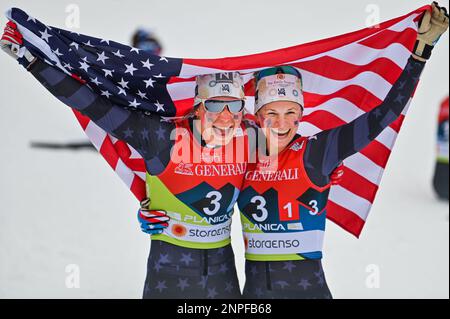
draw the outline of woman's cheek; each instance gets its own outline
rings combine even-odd
[[[268,128],[272,128],[273,122],[271,118],[267,118],[265,119],[264,120],[264,127]]]

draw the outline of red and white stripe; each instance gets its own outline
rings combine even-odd
[[[287,64],[299,67],[304,78],[305,102],[305,114],[299,130],[302,135],[307,136],[348,123],[381,103],[403,70],[411,53],[417,34],[416,19],[430,7],[426,6],[406,15],[381,24],[379,28],[369,28],[348,34],[307,44],[265,53],[239,57],[219,59],[185,59],[179,77],[172,78],[168,85],[168,90],[178,109],[177,115],[182,115],[192,108],[196,75],[232,71],[240,71],[249,85],[252,78],[252,72],[272,66]],[[386,165],[405,116],[406,110],[399,119],[383,131],[368,147],[347,159],[344,164],[345,172],[342,182],[338,185],[332,186],[327,210],[328,218],[356,236],[359,236],[372,206]],[[90,139],[110,165],[139,200],[145,198],[145,168],[144,161],[132,147],[111,137],[87,118],[75,111],[77,118]],[[248,84],[247,97],[249,106],[254,100],[253,93]]]

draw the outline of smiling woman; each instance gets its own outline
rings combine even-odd
[[[381,104],[347,124],[305,138],[297,134],[304,108],[302,80],[300,72],[293,67],[285,66],[266,69],[256,74],[256,116],[267,139],[267,148],[258,151],[258,162],[249,166],[243,188],[238,200],[246,247],[246,283],[243,294],[244,298],[287,298],[291,299],[308,298],[332,298],[321,264],[331,173],[344,160],[362,150],[374,140],[390,125],[400,117],[415,89],[426,61],[430,56],[432,47],[449,25],[446,10],[433,3],[433,14],[426,13],[421,22],[420,30],[427,30],[418,35],[414,51],[401,75],[396,81]],[[257,176],[277,176],[277,179],[255,178]]]
[[[271,68],[256,74],[257,83],[255,96],[256,106],[256,116],[267,140],[267,148],[258,151],[258,163],[250,165],[238,201],[246,246],[246,283],[243,294],[245,298],[309,298],[332,298],[331,293],[326,283],[321,262],[331,175],[343,160],[363,149],[400,116],[407,103],[407,99],[398,100],[398,96],[411,96],[417,84],[424,65],[421,59],[411,56],[405,70],[393,86],[382,104],[345,125],[332,129],[323,131],[311,137],[303,137],[297,134],[303,111],[303,97],[302,78],[298,70],[289,66]],[[254,178],[257,176],[276,176],[277,178]]]

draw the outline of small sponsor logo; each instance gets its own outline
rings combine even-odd
[[[293,144],[290,149],[296,152],[300,151],[303,147],[304,146],[304,142],[301,143],[297,142]]]
[[[279,88],[278,91],[278,96],[286,96],[286,92],[285,88]]]
[[[186,164],[182,162],[176,167],[175,172],[176,174],[183,175],[193,176],[194,174],[193,169],[192,171],[193,165],[194,164]]]
[[[277,171],[265,171],[261,169],[257,171],[248,171],[245,176],[246,180],[260,182],[260,181],[273,182],[278,181],[295,180],[299,180],[300,173],[298,168],[290,169],[285,169]]]
[[[245,223],[243,227],[245,231],[254,231],[256,230],[266,232],[275,232],[286,231],[285,227],[281,224],[267,224],[263,223],[259,224],[253,224]]]
[[[194,168],[194,164],[187,164],[181,163],[174,170],[175,174],[193,176],[202,176],[211,177],[222,176],[220,177],[229,176],[237,176],[244,175],[246,171],[247,165],[246,163],[238,164],[212,164],[196,165]]]
[[[230,94],[230,86],[227,84],[222,84],[221,87],[221,92],[225,94]]]
[[[189,237],[200,238],[224,238],[229,237],[229,235],[231,231],[231,226],[225,226],[220,228],[214,229],[203,230],[197,229],[191,229],[189,232]]]
[[[217,73],[215,76],[217,84],[218,83],[233,83],[233,73],[231,72],[228,72],[224,73]]]
[[[299,240],[262,240],[250,239],[248,243],[248,248],[251,249],[280,249],[299,248],[301,244]]]
[[[178,224],[173,224],[171,228],[173,234],[177,237],[185,237],[187,233],[187,230],[185,226]]]
[[[292,223],[287,225],[288,230],[302,230],[304,229],[302,223]]]

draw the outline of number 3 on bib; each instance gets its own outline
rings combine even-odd
[[[216,191],[210,191],[205,197],[211,200],[210,205],[212,206],[204,208],[203,211],[206,215],[211,216],[215,215],[220,209],[221,208],[220,201],[222,199],[222,195],[220,192]],[[212,207],[212,209],[209,208]]]
[[[268,217],[268,210],[266,209],[266,205],[267,203],[264,197],[260,196],[256,196],[251,199],[251,203],[255,204],[258,206],[256,208],[257,212],[253,213],[252,216],[255,221],[261,223],[266,221]]]

